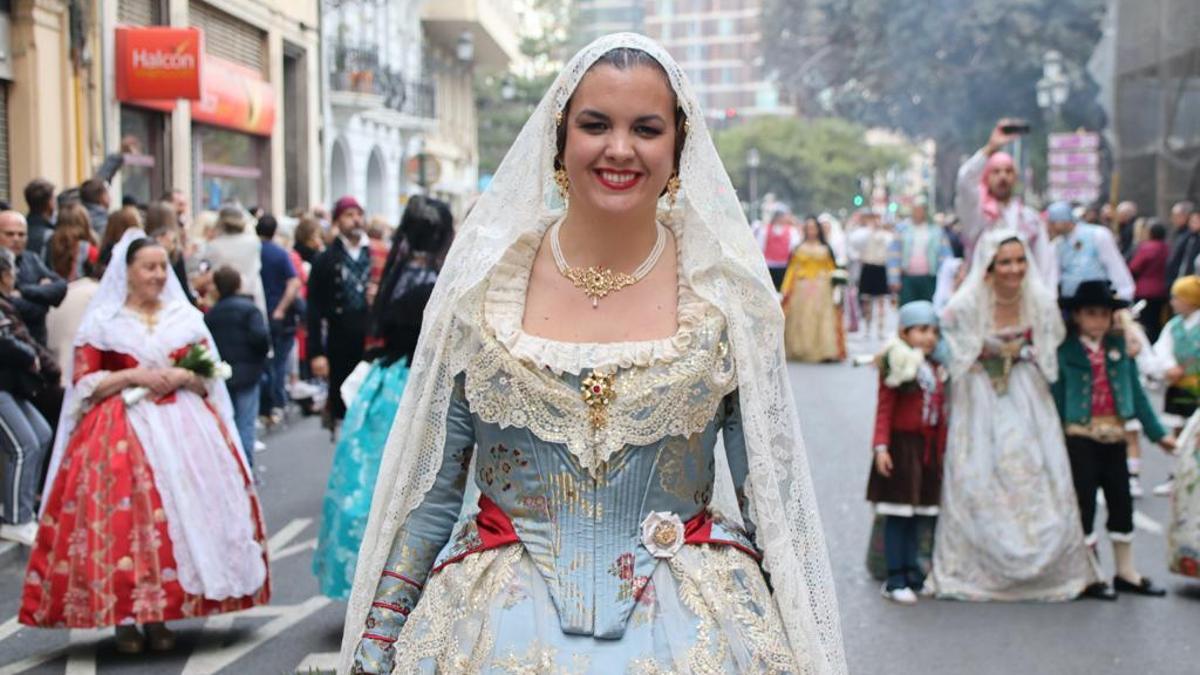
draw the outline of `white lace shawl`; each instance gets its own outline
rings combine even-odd
[[[1053,292],[1044,286],[1024,236],[1015,230],[1002,229],[986,232],[977,244],[968,276],[948,302],[941,316],[942,335],[950,351],[949,368],[952,380],[961,377],[974,365],[982,351],[985,339],[994,331],[994,295],[991,284],[987,280],[987,272],[1001,244],[1016,239],[1026,247],[1028,266],[1021,289],[1021,322],[1031,329],[1035,363],[1048,381],[1054,382],[1058,375],[1057,348],[1066,335],[1061,313]]]
[[[846,668],[832,578],[783,349],[783,318],[765,264],[705,124],[704,114],[683,72],[661,46],[644,36],[626,33],[601,37],[572,58],[523,128],[489,186],[461,226],[428,305],[410,377],[385,448],[347,612],[339,672],[348,671],[394,537],[433,484],[442,461],[447,411],[455,376],[466,368],[478,345],[478,323],[489,276],[504,255],[525,232],[544,229],[564,209],[552,182],[556,113],[562,110],[584,74],[599,57],[616,48],[642,49],[662,65],[690,124],[679,167],[682,188],[677,205],[668,213],[665,199],[660,201],[660,215],[677,231],[681,274],[696,294],[724,313],[737,371],[749,465],[749,496],[757,527],[756,544],[761,549],[791,646],[805,674],[845,673]]]

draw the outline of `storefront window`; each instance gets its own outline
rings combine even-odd
[[[121,172],[122,193],[126,197],[132,197],[140,204],[148,204],[164,192],[163,171],[166,164],[163,150],[165,130],[164,114],[128,106],[121,106],[120,127],[122,147],[133,150],[124,156],[124,165]]]
[[[195,124],[193,135],[196,147],[194,152],[199,161],[197,194],[201,195],[202,208],[215,210],[226,204],[235,202],[247,207],[267,203],[269,196],[269,187],[264,166],[269,157],[267,140],[257,136]]]

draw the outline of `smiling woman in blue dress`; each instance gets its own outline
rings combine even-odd
[[[829,567],[784,359],[782,316],[764,263],[683,73],[659,45],[639,35],[621,34],[601,38],[572,59],[528,122],[455,239],[430,301],[408,384],[385,451],[347,615],[341,667],[342,673],[559,671],[586,672],[742,672],[843,673],[845,665]]]

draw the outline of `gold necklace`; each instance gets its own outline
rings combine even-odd
[[[130,307],[137,319],[143,323],[149,333],[153,333],[159,322],[158,312],[158,308],[151,311],[146,311],[139,308]]]
[[[574,268],[569,266],[562,252],[559,237],[559,232],[563,221],[561,219],[551,227],[550,238],[551,249],[558,271],[591,299],[593,308],[598,308],[598,301],[611,293],[619,291],[640,281],[653,269],[665,250],[666,238],[666,228],[660,223],[656,222],[657,239],[647,258],[630,274],[615,271],[609,268],[601,267]]]

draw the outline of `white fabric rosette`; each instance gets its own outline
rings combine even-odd
[[[657,512],[651,511],[644,519],[642,523],[642,544],[655,558],[664,559],[672,558],[680,549],[684,542],[684,526],[679,516],[671,512]]]

